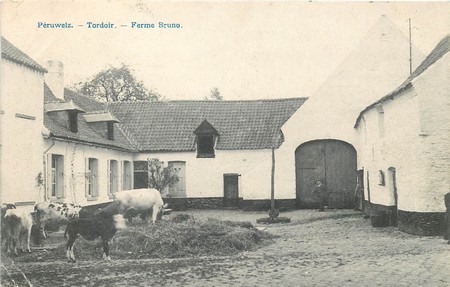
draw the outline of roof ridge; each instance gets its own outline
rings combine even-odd
[[[197,100],[193,99],[183,100],[179,100],[157,101],[137,101],[115,102],[108,102],[104,104],[109,105],[115,105],[145,103],[157,103],[161,104],[166,103],[176,103],[180,102],[187,103],[226,103],[249,102],[258,102],[262,101],[267,102],[276,102],[300,100],[304,100],[310,98],[308,97],[292,97],[290,98],[272,98],[260,99],[238,100],[222,100],[218,101],[214,100]]]

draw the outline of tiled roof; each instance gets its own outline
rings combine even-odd
[[[3,37],[1,37],[1,47],[2,57],[9,60],[22,65],[40,72],[45,73],[48,71],[45,69],[30,57],[16,47]]]
[[[62,125],[48,114],[44,112],[44,124],[51,133],[51,137],[83,142],[89,144],[98,145],[118,149],[123,149],[129,151],[136,151],[135,147],[131,144],[120,128],[115,128],[115,133],[114,140],[109,140],[103,137],[89,126],[82,114],[78,114],[78,132],[76,133],[71,132],[68,128]],[[92,101],[88,98],[84,96],[71,91],[65,88],[65,101],[73,101],[76,105],[81,107],[84,110],[92,111],[97,108],[100,110],[104,110],[104,105],[93,100]],[[45,102],[62,102],[55,97],[47,85],[44,85],[44,96]]]
[[[272,147],[273,138],[279,131],[281,127],[308,98],[291,98],[287,99],[243,101],[179,101],[157,102],[132,102],[112,103],[108,104],[108,108],[121,122],[121,126],[125,126],[127,134],[131,135],[140,151],[188,151],[195,150],[195,137],[194,132],[205,119],[218,131],[219,135],[216,148],[220,150],[253,149],[266,149]]]
[[[65,99],[69,100],[73,100],[77,105],[87,112],[91,112],[106,111],[106,107],[105,104],[97,101],[96,100],[84,95],[73,91],[68,89],[64,89],[64,95]]]
[[[413,72],[400,86],[390,93],[377,101],[366,107],[359,115],[355,123],[354,127],[357,127],[361,119],[363,114],[377,105],[387,100],[391,99],[400,92],[412,86],[412,81],[419,76],[447,53],[450,51],[450,34],[442,39],[432,51]]]

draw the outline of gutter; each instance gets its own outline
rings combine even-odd
[[[68,142],[81,144],[79,143],[81,143],[85,144],[89,146],[97,147],[114,149],[119,151],[132,152],[139,152],[136,150],[132,150],[124,148],[118,147],[112,145],[102,144],[97,144],[86,141],[79,140],[75,140],[68,137],[58,136],[54,136],[53,134],[52,139]]]

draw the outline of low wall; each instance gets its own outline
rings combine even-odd
[[[180,211],[190,209],[225,209],[230,207],[224,207],[224,201],[223,197],[210,197],[206,198],[164,198],[164,202],[169,204],[169,208],[170,208],[176,211]],[[242,209],[246,211],[266,211],[270,209],[271,200],[244,200],[240,198],[236,207],[237,208]],[[276,200],[276,206],[280,211],[291,210],[296,209],[295,199],[282,199],[280,200]]]
[[[397,226],[400,231],[415,235],[428,236],[436,236],[444,234],[444,226],[445,212],[415,212],[399,210],[396,213],[394,207],[371,203],[365,200],[364,204],[364,208],[363,212],[365,216],[369,217],[372,210],[385,211],[387,215],[390,225]]]

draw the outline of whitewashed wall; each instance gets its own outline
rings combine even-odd
[[[15,203],[35,201],[40,192],[36,185],[36,177],[43,169],[43,140],[42,136],[43,124],[43,74],[4,59],[2,59],[0,76],[1,82],[1,105],[0,110],[1,128],[1,180],[0,185],[1,203]],[[16,116],[16,113],[35,118],[27,119]]]
[[[388,206],[394,204],[394,199],[387,181],[385,186],[378,185],[378,173],[380,169],[388,176],[388,167],[396,167],[396,173],[398,196],[398,209],[406,211],[429,212],[441,212],[445,210],[443,195],[449,191],[450,181],[450,160],[449,156],[450,144],[450,87],[450,58],[448,54],[429,68],[413,82],[413,87],[395,97],[395,100],[385,102],[381,105],[384,111],[385,133],[384,137],[380,137],[378,133],[378,115],[377,110],[373,109],[366,113],[358,128],[360,138],[359,159],[358,166],[370,174],[370,192],[371,202]],[[366,200],[367,198],[367,183],[366,185]]]
[[[223,175],[227,173],[236,173],[241,175],[239,178],[239,196],[245,199],[266,199],[270,198],[271,162],[271,150],[238,151],[228,151],[216,150],[216,154],[215,158],[197,158],[195,152],[157,153],[146,153],[136,154],[134,160],[138,161],[150,158],[157,158],[166,163],[170,161],[184,161],[186,164],[186,197],[224,197],[224,182]]]
[[[312,140],[332,139],[346,142],[354,146],[358,153],[358,137],[353,127],[357,117],[364,108],[390,92],[403,82],[408,77],[409,55],[403,51],[410,49],[408,40],[387,17],[381,17],[356,47],[336,69],[331,75],[294,115],[281,127],[286,140],[277,152],[278,167],[276,171],[276,193],[285,198],[295,198],[295,151],[299,145]],[[419,63],[423,56],[413,45],[412,50],[415,63]]]
[[[414,206],[420,209],[424,209],[432,211],[445,211],[445,206],[443,198],[446,193],[450,192],[450,53],[448,53],[431,67],[420,77],[414,82],[415,89],[419,95],[420,118],[421,132],[421,142],[423,149],[424,162],[426,166],[424,178],[426,179],[424,190],[420,192],[420,202]]]
[[[88,205],[110,201],[107,190],[108,186],[108,179],[107,164],[108,160],[118,160],[118,175],[119,191],[122,187],[123,173],[121,161],[128,161],[133,162],[133,156],[131,153],[78,143],[74,143],[63,141],[47,139],[45,143],[48,150],[47,154],[56,154],[64,156],[64,184],[65,196],[64,201],[76,203],[82,205]],[[98,187],[99,195],[96,200],[89,200],[86,196],[85,191],[86,177],[86,158],[94,158],[98,160]]]

